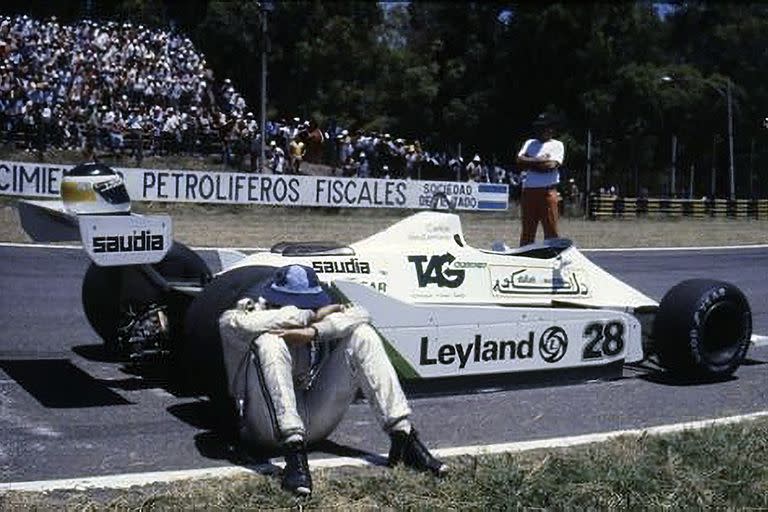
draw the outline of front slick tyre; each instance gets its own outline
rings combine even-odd
[[[654,348],[663,366],[683,378],[702,379],[720,379],[730,376],[744,361],[751,339],[751,312],[747,299],[739,289],[730,283],[706,279],[685,280],[673,287],[661,301],[654,325]]]

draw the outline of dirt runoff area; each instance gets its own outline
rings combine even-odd
[[[354,242],[387,227],[416,211],[387,209],[353,209],[212,205],[189,205],[154,203],[135,204],[134,211],[147,214],[169,214],[173,219],[175,239],[189,245],[215,247],[268,247],[279,241],[332,241],[346,244]],[[768,220],[738,219],[621,219],[593,221],[563,217],[560,222],[561,236],[572,239],[580,248],[750,245],[768,243]],[[520,224],[517,206],[513,204],[509,211],[500,213],[474,212],[460,213],[465,236],[470,245],[488,249],[494,241],[500,240],[516,247],[520,232]],[[32,242],[21,228],[13,199],[3,198],[0,202],[0,242]]]

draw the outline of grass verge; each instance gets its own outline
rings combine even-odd
[[[331,240],[348,244],[369,236],[397,222],[414,211],[382,209],[345,209],[227,205],[204,205],[157,203],[134,203],[134,210],[141,213],[170,215],[173,219],[174,238],[189,245],[216,247],[269,247],[280,240]],[[768,243],[768,220],[740,219],[620,219],[590,221],[579,218],[562,218],[560,224],[561,236],[572,239],[580,248],[625,247],[711,246]],[[481,248],[489,247],[496,240],[504,240],[511,246],[516,246],[520,231],[520,223],[515,206],[503,213],[475,212],[460,213],[466,239],[471,245]],[[13,198],[0,198],[0,242],[28,242],[29,238],[21,230]]]
[[[258,474],[229,479],[190,481],[117,490],[61,491],[46,493],[26,493],[8,492],[0,495],[0,509],[148,510],[189,509],[243,510],[264,509],[318,509],[363,510],[383,508],[476,510],[519,509],[574,510],[605,509],[637,510],[658,509],[682,510],[719,508],[738,509],[766,509],[768,501],[768,420],[760,420],[736,425],[714,427],[664,436],[628,436],[604,443],[566,449],[450,459],[453,473],[441,481],[400,468],[347,468],[314,472],[315,491],[311,499],[299,501],[281,491],[276,476]]]

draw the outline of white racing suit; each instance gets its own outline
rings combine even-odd
[[[277,309],[265,309],[262,303],[243,298],[234,309],[224,311],[219,322],[229,389],[236,402],[240,415],[240,437],[247,443],[274,448],[289,438],[293,440],[299,437],[309,443],[321,440],[328,436],[340,422],[359,389],[363,392],[383,430],[410,429],[408,418],[411,412],[395,372],[387,356],[381,339],[369,323],[369,315],[363,308],[355,307],[327,315],[322,321],[314,323],[315,312],[288,306]],[[310,326],[317,328],[317,340],[311,344],[289,344],[269,330]]]

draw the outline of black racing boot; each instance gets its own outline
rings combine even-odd
[[[391,446],[389,454],[388,465],[392,467],[401,462],[406,466],[419,471],[427,471],[439,477],[444,476],[448,470],[448,466],[433,456],[425,445],[421,442],[415,429],[412,427],[410,433],[399,431],[394,431],[390,434],[391,442]]]
[[[306,451],[303,442],[299,441],[284,444],[284,450],[285,468],[284,468],[281,485],[283,489],[300,496],[307,496],[311,494],[312,490],[312,483],[311,476],[308,464]]]

